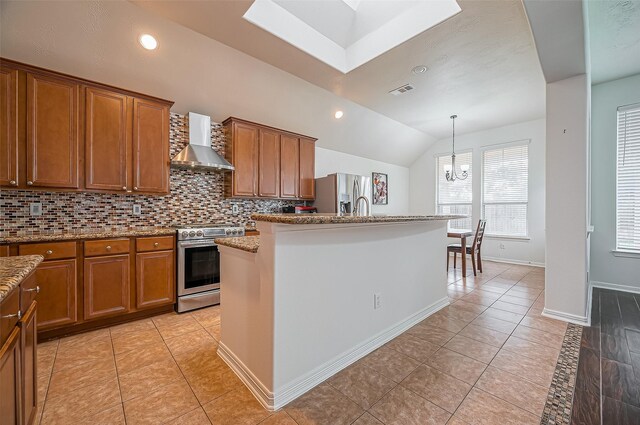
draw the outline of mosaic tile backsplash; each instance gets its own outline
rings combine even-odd
[[[198,223],[226,222],[240,225],[249,222],[251,213],[278,212],[284,205],[295,205],[295,201],[230,199],[224,199],[223,175],[219,173],[172,169],[170,176],[170,194],[163,196],[87,193],[38,192],[4,190],[0,192],[0,231],[2,236],[24,235],[31,233],[52,233],[137,227],[184,225]],[[175,156],[188,142],[188,116],[172,113],[170,121],[170,157]],[[225,143],[222,125],[214,123],[212,127],[212,146],[220,154],[224,156]],[[29,216],[29,203],[42,203],[42,216]],[[141,214],[133,215],[133,204],[141,205]],[[238,214],[232,214],[233,204],[238,206]]]

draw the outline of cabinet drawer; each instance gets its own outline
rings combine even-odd
[[[84,246],[84,254],[86,257],[118,254],[128,253],[130,242],[128,238],[124,239],[113,239],[103,240],[85,241]]]
[[[20,292],[17,287],[8,294],[8,295],[0,304],[0,347],[2,346],[9,336],[18,322],[18,313],[20,309]]]
[[[164,237],[142,237],[136,239],[136,249],[138,252],[155,251],[166,250],[170,250],[174,249],[174,238],[171,236],[166,236]]]
[[[49,243],[43,243],[23,245],[19,245],[19,255],[43,255],[45,260],[49,260],[69,258],[74,258],[76,255],[76,242],[53,242]]]
[[[20,308],[23,313],[26,313],[34,300],[35,302],[36,296],[40,290],[36,278],[36,274],[37,273],[33,272],[23,280],[20,285]]]

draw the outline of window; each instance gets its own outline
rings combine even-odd
[[[483,154],[482,217],[487,220],[486,231],[488,235],[518,237],[527,237],[528,177],[528,144],[519,144],[493,149],[484,150]]]
[[[620,250],[640,252],[640,104],[636,104],[618,108],[617,117],[618,121],[617,140],[617,183],[616,187],[617,219],[617,249]]]
[[[460,173],[459,166],[469,164],[468,177],[464,180],[457,180],[450,182],[446,180],[444,170],[445,165],[451,166],[451,155],[437,157],[437,202],[436,209],[438,214],[460,214],[469,216],[466,219],[454,220],[449,221],[449,229],[469,230],[470,232],[472,225],[472,151],[456,154],[456,167]]]

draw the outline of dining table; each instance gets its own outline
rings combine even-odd
[[[466,254],[467,238],[473,236],[473,232],[469,231],[457,230],[452,229],[448,231],[447,236],[450,238],[455,238],[460,239],[462,259],[461,258],[462,264],[462,276],[465,277],[467,276],[466,259]]]

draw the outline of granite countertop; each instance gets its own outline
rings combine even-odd
[[[251,219],[257,221],[286,224],[338,224],[361,223],[390,223],[419,222],[439,220],[448,220],[466,218],[464,215],[386,215],[361,216],[329,214],[252,214]]]
[[[59,241],[83,239],[96,239],[124,237],[143,236],[151,236],[174,235],[176,232],[176,228],[156,227],[150,228],[135,228],[106,230],[108,229],[100,230],[100,229],[85,231],[53,233],[37,233],[25,235],[9,236],[0,237],[0,244],[37,242],[46,241]]]
[[[22,282],[25,277],[37,267],[39,263],[43,261],[43,257],[39,255],[28,255],[24,256],[0,257],[0,302],[15,288]]]
[[[239,237],[223,238],[215,239],[215,243],[219,245],[234,248],[253,253],[257,252],[259,247],[260,237],[258,236],[247,236],[243,237]]]

